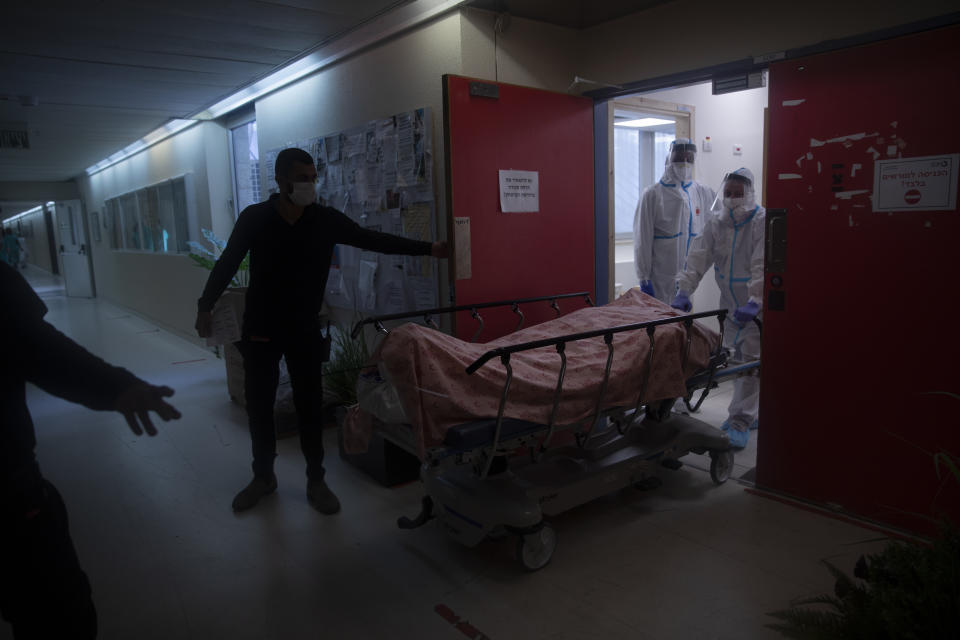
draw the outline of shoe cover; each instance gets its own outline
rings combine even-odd
[[[739,449],[744,449],[749,440],[750,432],[749,430],[740,430],[736,428],[730,428],[726,431],[729,436],[732,448]]]

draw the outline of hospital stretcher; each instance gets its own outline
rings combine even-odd
[[[412,440],[409,427],[398,421],[373,420],[376,433],[422,459],[421,478],[425,491],[420,514],[413,518],[399,517],[398,524],[401,529],[414,529],[435,518],[456,540],[471,548],[488,538],[518,535],[517,557],[527,570],[539,570],[551,560],[558,536],[545,519],[626,487],[650,489],[660,485],[659,472],[664,468],[676,470],[683,466],[679,459],[691,452],[710,455],[710,478],[719,485],[728,480],[734,464],[728,436],[715,427],[672,410],[676,397],[651,401],[644,399],[657,345],[657,328],[680,324],[687,336],[683,352],[684,365],[689,355],[694,321],[717,318],[720,333],[706,366],[686,379],[686,402],[699,392],[698,405],[721,380],[758,373],[759,360],[733,366],[723,345],[725,309],[587,331],[493,348],[466,367],[467,375],[498,363],[507,372],[496,416],[449,427],[441,443],[419,451]],[[506,417],[514,377],[511,361],[518,354],[552,347],[560,363],[548,421],[533,422]],[[574,424],[560,424],[555,419],[564,397],[568,345],[577,341],[602,339],[608,353],[592,417]],[[635,401],[630,406],[603,406],[615,356],[614,336],[629,332],[645,332],[650,342]],[[354,338],[369,324],[386,335],[385,321],[422,317],[429,325],[438,314],[466,310],[482,325],[477,305],[367,318],[354,327]],[[511,306],[523,325],[519,304],[549,301],[559,317],[558,298],[590,297],[582,293],[486,304],[482,307]]]

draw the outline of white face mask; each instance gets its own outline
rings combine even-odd
[[[314,203],[316,199],[316,188],[314,182],[297,182],[293,184],[293,189],[288,197],[296,206],[305,207]]]
[[[736,198],[728,198],[724,197],[723,202],[724,208],[728,210],[734,210],[744,205],[746,198],[742,197]]]
[[[684,183],[691,181],[693,170],[693,163],[679,162],[677,163],[673,163],[674,169],[677,176]]]

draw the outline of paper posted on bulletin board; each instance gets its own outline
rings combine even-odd
[[[272,182],[276,157],[281,149],[293,146],[306,150],[314,160],[318,175],[317,195],[320,203],[337,209],[365,228],[428,242],[435,241],[436,214],[432,180],[432,114],[428,108],[421,108],[364,124],[347,130],[289,143],[264,153],[264,192],[276,193],[276,185]],[[386,314],[434,308],[438,306],[438,272],[436,260],[428,256],[394,256],[375,253],[337,244],[331,264],[325,296],[328,305],[371,314]]]

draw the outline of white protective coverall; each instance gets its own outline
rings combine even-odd
[[[689,172],[693,163],[671,162],[672,153],[667,156],[666,168],[659,182],[647,188],[642,195],[635,212],[634,225],[634,249],[635,267],[639,283],[651,281],[655,298],[668,304],[672,301],[676,291],[676,279],[678,272],[683,271],[694,240],[701,232],[715,196],[713,190],[690,179]],[[690,142],[679,139],[672,144],[671,149],[679,143],[696,148]]]
[[[678,291],[691,295],[707,271],[712,265],[721,295],[721,306],[729,311],[724,325],[724,346],[732,349],[734,360],[742,361],[754,360],[760,357],[761,339],[759,327],[752,321],[741,325],[733,317],[733,311],[753,301],[762,309],[764,282],[764,253],[765,209],[755,203],[752,173],[745,168],[733,173],[749,178],[751,186],[745,193],[744,202],[732,209],[725,206],[720,211],[712,211],[707,219],[702,233],[694,243],[687,260],[687,267],[678,276]],[[759,378],[752,375],[736,378],[733,398],[729,406],[728,425],[741,431],[756,427],[759,396]]]

